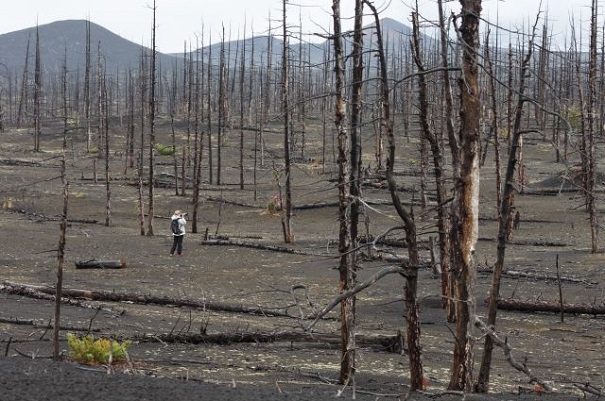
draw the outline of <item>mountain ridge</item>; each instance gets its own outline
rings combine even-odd
[[[86,19],[68,19],[26,28],[0,35],[0,64],[13,73],[22,71],[25,65],[26,53],[29,40],[29,69],[33,70],[34,61],[36,29],[38,29],[40,40],[41,66],[44,71],[59,71],[67,60],[68,71],[84,70],[86,57]],[[90,25],[91,41],[91,64],[96,67],[99,51],[107,72],[138,68],[142,54],[150,54],[152,50],[143,45],[132,42],[91,21]],[[273,63],[281,56],[282,42],[280,36],[261,35],[225,42],[225,48],[230,50],[230,61],[235,61],[237,49],[241,50],[245,43],[247,52],[251,52],[252,42],[255,48],[255,65],[264,65],[269,45],[268,37],[272,40]],[[391,18],[383,18],[381,22],[388,47],[394,48],[411,36],[411,28]],[[291,43],[290,47],[295,54],[299,46],[303,53],[303,60],[316,64],[322,63],[325,52],[331,44],[328,39],[321,42],[305,43],[301,46],[297,43]],[[157,52],[158,62],[163,68],[169,68],[183,59],[183,54]],[[221,42],[206,45],[191,51],[195,54],[197,50],[202,58],[212,51],[212,61],[217,62],[220,52]],[[373,22],[363,29],[372,33],[366,35],[366,47],[371,48],[375,46],[373,38],[374,26]]]

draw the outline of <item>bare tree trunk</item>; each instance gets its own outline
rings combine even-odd
[[[449,281],[449,262],[451,246],[448,235],[449,225],[449,219],[446,206],[445,165],[443,150],[442,139],[430,127],[428,114],[429,102],[427,97],[428,91],[425,75],[426,69],[423,64],[421,50],[418,14],[414,12],[412,16],[413,28],[413,56],[419,72],[418,76],[419,88],[418,94],[419,98],[419,113],[420,123],[424,138],[429,142],[433,159],[435,174],[436,195],[438,207],[437,211],[438,217],[437,223],[439,235],[439,270],[441,273],[443,306],[447,306],[452,303],[448,295]]]
[[[453,178],[455,182],[459,178],[460,166],[460,159],[459,140],[456,136],[453,118],[453,99],[452,88],[448,70],[449,62],[448,60],[449,48],[447,32],[443,7],[443,0],[438,0],[440,35],[442,76],[444,97],[444,114],[445,124],[452,160]],[[450,208],[441,203],[440,212],[442,214],[440,221],[440,233],[445,234],[440,236],[441,270],[442,292],[442,305],[446,309],[447,321],[451,322],[455,321],[455,311],[451,262],[452,245],[450,236],[451,224]]]
[[[208,182],[213,183],[213,159],[212,136],[212,92],[211,88],[212,76],[212,46],[209,46],[208,55],[208,59],[207,80],[208,84],[207,99],[207,103],[208,107],[207,112],[207,119],[208,141],[208,158],[209,180]],[[212,43],[211,35],[210,37],[209,43]]]
[[[36,44],[35,61],[34,84],[34,152],[40,152],[41,121],[41,99],[42,83],[41,60],[40,48],[39,29],[36,25]]]
[[[290,109],[289,70],[288,66],[289,62],[289,56],[288,58],[289,47],[286,6],[288,0],[283,0],[282,7],[283,40],[282,55],[282,111],[284,122],[284,141],[283,145],[284,151],[285,196],[285,204],[283,205],[282,216],[283,231],[285,244],[294,242],[294,236],[292,226],[292,212],[291,173],[290,146],[291,127],[290,122]]]
[[[155,135],[156,87],[156,60],[157,56],[156,45],[156,1],[154,0],[152,9],[153,13],[152,38],[151,59],[150,79],[149,114],[149,140],[149,156],[148,189],[148,215],[146,236],[153,236],[154,234],[153,220],[154,216],[154,198],[155,180],[154,176],[155,150]]]
[[[597,63],[598,59],[597,48],[598,44],[597,40],[598,16],[598,0],[592,0],[591,5],[591,26],[589,67],[588,86],[588,117],[586,134],[586,157],[587,165],[585,166],[586,178],[586,200],[589,217],[591,236],[591,251],[593,254],[599,252],[599,222],[596,195],[596,169],[597,159],[595,155],[595,135],[597,128],[598,117],[597,100]]]
[[[25,59],[20,91],[19,103],[18,106],[16,126],[17,129],[21,128],[21,125],[24,114],[27,114],[27,110],[28,98],[29,91],[27,90],[29,78],[29,62],[30,40],[30,36],[28,36],[28,42],[27,40]]]
[[[140,94],[140,146],[137,158],[138,178],[138,190],[140,235],[145,235],[145,214],[143,194],[144,190],[144,184],[143,180],[144,168],[145,126],[146,113],[147,95],[147,79],[148,67],[145,58],[145,51],[142,50],[139,82]]]
[[[408,356],[410,372],[410,391],[415,391],[423,388],[423,372],[421,356],[419,310],[417,295],[417,289],[418,281],[417,270],[419,263],[419,256],[417,242],[417,232],[413,215],[404,208],[397,192],[397,187],[394,177],[395,149],[396,148],[390,102],[386,60],[378,12],[372,2],[365,0],[363,1],[371,10],[375,18],[376,38],[379,64],[380,98],[382,105],[382,117],[388,142],[388,151],[386,176],[392,201],[397,213],[404,223],[409,261],[403,274],[406,280],[406,284],[404,288],[404,297],[406,308]]]
[[[193,154],[194,158],[193,186],[192,207],[192,233],[198,233],[198,218],[200,194],[201,180],[202,151],[203,149],[203,136],[200,130],[200,119],[203,114],[203,108],[200,101],[203,91],[201,87],[202,79],[200,71],[203,70],[203,65],[200,63],[199,50],[196,54],[196,60],[195,67],[192,71],[192,75],[190,79],[195,81],[193,86],[194,90],[193,96],[194,122],[194,150]],[[199,49],[200,46],[195,47]]]
[[[127,155],[126,160],[126,167],[123,175],[127,175],[128,168],[134,168],[134,159],[135,118],[135,91],[134,80],[131,69],[129,69],[128,74],[128,81],[127,85],[128,89],[128,93],[127,100],[128,104],[127,109],[128,117],[127,140],[127,146],[126,151]]]
[[[188,58],[184,56],[185,63],[186,67],[183,69],[186,71],[187,81],[184,90],[186,93],[186,108],[187,134],[186,143],[183,149],[182,155],[181,178],[181,190],[180,192],[181,196],[186,196],[187,184],[186,174],[191,163],[191,142],[192,120],[193,101],[192,97],[194,96],[193,91],[194,78],[193,55],[193,52],[190,45],[190,50]],[[199,61],[199,51],[196,51],[196,61]],[[198,71],[199,63],[196,63],[196,74]],[[196,40],[196,46],[197,44],[197,38]]]
[[[460,163],[460,178],[456,185],[456,190],[453,208],[452,232],[453,258],[451,267],[453,272],[456,309],[456,323],[454,353],[449,389],[469,392],[472,391],[473,373],[474,347],[473,332],[475,313],[475,295],[476,275],[474,257],[473,257],[478,236],[479,192],[480,177],[479,173],[480,139],[479,134],[481,109],[480,104],[479,72],[477,59],[480,44],[479,31],[482,0],[460,0],[461,9],[459,35],[462,46],[462,75],[459,80],[460,94],[460,127],[459,131],[461,158]]]
[[[223,25],[219,66],[219,101],[218,106],[217,155],[216,184],[221,186],[221,181],[222,147],[224,138],[224,134],[227,124],[226,96],[227,88],[227,76],[225,54],[225,30]]]
[[[245,30],[245,25],[244,28],[244,33],[242,54],[241,58],[240,75],[239,85],[240,97],[240,119],[239,123],[240,127],[239,156],[239,186],[240,190],[244,190],[244,132],[245,102],[244,82],[245,82],[246,41]],[[249,89],[252,91],[252,88]]]
[[[69,186],[66,178],[65,155],[65,148],[63,151],[63,157],[61,161],[61,179],[63,187],[63,209],[61,217],[59,241],[57,255],[57,266],[56,275],[57,277],[55,293],[55,306],[53,332],[53,339],[52,343],[53,347],[53,359],[57,361],[60,360],[60,345],[59,341],[60,323],[63,274],[63,268],[66,239],[67,217]]]
[[[91,140],[92,133],[91,130],[91,115],[90,111],[91,101],[90,91],[91,83],[90,85],[91,67],[91,42],[90,21],[88,18],[86,21],[86,51],[85,78],[84,97],[85,107],[85,116],[87,144],[86,149],[88,154],[90,152]]]
[[[334,32],[335,64],[334,68],[335,78],[335,126],[338,133],[338,165],[339,169],[338,182],[339,214],[339,251],[340,255],[339,272],[339,292],[342,293],[348,290],[350,285],[348,272],[351,266],[351,234],[350,221],[347,216],[350,199],[350,189],[348,182],[350,171],[350,162],[349,158],[350,142],[346,127],[346,116],[344,58],[340,25],[340,0],[334,0],[332,5],[334,25]],[[340,311],[341,355],[339,380],[341,384],[354,383],[356,349],[355,348],[355,298],[351,297],[342,301]]]
[[[66,176],[66,159],[67,143],[66,139],[68,127],[67,106],[67,64],[65,56],[63,72],[63,120],[64,124],[61,166],[61,180],[63,188],[63,208],[61,216],[60,231],[57,255],[56,274],[57,278],[55,292],[55,304],[52,345],[53,353],[53,359],[57,361],[60,360],[60,345],[59,341],[60,327],[61,305],[63,278],[63,268],[66,239],[67,217],[69,186]]]
[[[107,90],[106,75],[105,70],[103,67],[99,75],[101,79],[100,86],[101,91],[100,95],[101,105],[100,109],[101,113],[100,120],[102,124],[99,128],[99,132],[103,132],[104,140],[104,150],[105,172],[106,203],[105,213],[106,211],[105,225],[109,228],[111,221],[111,201],[110,178],[109,169],[110,165],[109,160],[110,149],[109,136],[109,126],[108,128],[109,120],[109,103]]]
[[[523,60],[519,77],[518,96],[510,149],[501,202],[499,206],[498,233],[497,259],[494,270],[489,296],[487,326],[492,328],[496,326],[497,309],[501,280],[503,272],[507,238],[511,228],[512,215],[515,189],[514,175],[518,162],[517,158],[519,142],[522,135],[520,127],[523,114],[523,107],[527,99],[525,95],[526,86],[525,78],[528,74],[534,44],[535,30],[534,25],[534,33],[529,41],[528,51]],[[489,392],[490,373],[494,340],[492,336],[486,336],[481,366],[475,389],[478,393],[485,393]]]
[[[174,178],[175,192],[175,196],[179,196],[179,189],[178,166],[178,154],[176,144],[176,140],[174,124],[174,114],[172,111],[170,116],[171,120],[171,144],[173,152],[172,154],[173,158],[173,170]]]

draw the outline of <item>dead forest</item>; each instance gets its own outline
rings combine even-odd
[[[355,0],[355,10],[341,10],[340,0],[332,0],[333,25],[315,36],[323,42],[308,42],[294,5],[284,0],[282,14],[268,37],[233,39],[224,27],[219,40],[204,33],[169,65],[158,63],[155,39],[156,2],[151,9],[152,47],[142,47],[138,67],[107,69],[104,63],[105,44],[92,42],[88,33],[80,68],[48,69],[40,55],[40,36],[32,35],[22,70],[0,73],[0,196],[3,216],[59,223],[47,228],[53,247],[52,283],[16,283],[12,274],[5,274],[0,292],[53,301],[52,315],[47,316],[53,358],[60,360],[66,331],[62,329],[62,308],[86,301],[179,306],[295,321],[288,329],[209,334],[205,331],[137,337],[141,341],[182,342],[192,344],[239,342],[326,342],[337,348],[335,382],[353,388],[364,364],[360,348],[381,346],[404,357],[399,369],[407,394],[434,390],[435,361],[427,356],[436,335],[425,339],[427,298],[434,301],[433,320],[442,322],[446,360],[440,360],[440,391],[456,394],[502,391],[492,367],[496,359],[536,393],[572,392],[599,397],[605,391],[602,372],[558,387],[542,368],[518,357],[500,317],[512,310],[560,323],[571,320],[582,326],[602,327],[605,308],[601,278],[602,145],[604,136],[605,42],[598,0],[592,0],[590,24],[571,28],[571,38],[554,38],[547,17],[540,12],[523,31],[513,33],[482,17],[482,0],[434,1],[439,19],[427,20],[420,9],[401,17],[410,27],[383,18],[372,0]],[[295,299],[292,308],[209,299],[132,287],[75,289],[71,266],[72,232],[94,226],[147,238],[162,236],[175,204],[189,211],[187,229],[200,247],[281,254],[281,258],[329,257],[330,279],[319,303],[310,302],[307,285],[292,286],[285,296]],[[363,316],[367,294],[381,282],[398,281],[388,296],[400,301],[397,333],[367,330]],[[76,268],[96,273],[131,269],[129,261],[105,256],[100,245],[94,259],[76,259]],[[559,252],[571,259],[567,240],[581,231],[573,257],[583,271],[560,272]],[[590,333],[595,354],[604,353],[603,333]],[[250,222],[245,211],[254,208],[272,219]],[[353,14],[353,29],[343,29],[342,14]],[[304,222],[313,212],[322,217],[320,227]],[[5,318],[2,342],[14,323]],[[94,207],[83,194],[89,190],[95,193]],[[529,279],[536,288],[512,283]],[[541,261],[530,261],[539,247]],[[563,197],[567,210],[554,206]],[[273,257],[265,255],[254,262],[260,264]],[[236,207],[240,217],[227,214]]]

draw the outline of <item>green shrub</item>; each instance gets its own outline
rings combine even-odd
[[[83,337],[79,337],[72,333],[68,333],[67,336],[69,351],[69,356],[79,363],[98,364],[105,364],[109,362],[110,350],[112,355],[112,362],[114,363],[126,360],[127,356],[127,349],[132,341],[126,340],[121,343],[117,341],[104,338],[95,339],[93,335],[89,334]]]
[[[165,145],[158,143],[154,144],[154,148],[158,154],[165,156],[172,156],[175,152],[175,146],[169,145]]]

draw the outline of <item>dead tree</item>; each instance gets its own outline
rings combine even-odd
[[[590,47],[588,84],[588,96],[586,108],[587,127],[583,134],[585,144],[586,160],[586,165],[583,165],[585,177],[585,189],[586,203],[588,211],[591,236],[591,253],[597,253],[599,249],[599,222],[596,196],[595,192],[596,188],[596,170],[597,158],[595,155],[595,137],[598,124],[598,116],[599,114],[597,104],[598,93],[597,86],[598,74],[597,67],[598,55],[597,51],[598,44],[597,40],[598,18],[598,0],[592,0],[591,4]]]
[[[427,71],[423,63],[422,59],[420,42],[418,14],[414,12],[412,16],[413,28],[413,46],[412,51],[414,60],[418,69],[419,101],[419,112],[420,124],[424,138],[429,142],[432,155],[435,174],[436,197],[438,206],[437,213],[437,224],[439,235],[439,257],[443,305],[446,306],[449,304],[448,289],[449,264],[451,246],[449,236],[448,238],[449,224],[448,209],[445,205],[446,201],[445,170],[445,161],[443,153],[443,139],[435,132],[430,127],[428,112],[429,107],[428,94],[428,89],[425,75]]]
[[[219,92],[218,115],[217,140],[217,157],[216,180],[216,185],[221,185],[222,153],[222,148],[224,140],[225,131],[227,126],[227,104],[226,106],[227,98],[227,76],[225,54],[225,30],[223,25],[222,31],[219,64]]]
[[[212,74],[212,68],[213,64],[212,59],[212,46],[208,46],[208,52],[207,81],[208,85],[207,96],[207,127],[208,135],[207,133],[208,142],[207,146],[208,152],[208,165],[209,175],[208,182],[213,183],[213,158],[212,135],[212,96],[213,90],[211,90]],[[208,42],[212,43],[211,35]]]
[[[201,174],[203,147],[203,131],[200,133],[200,120],[203,113],[203,107],[200,101],[203,90],[202,86],[203,82],[200,71],[203,70],[203,58],[200,62],[199,52],[196,52],[196,60],[195,67],[192,72],[190,79],[194,81],[194,98],[193,102],[194,116],[194,149],[193,153],[194,161],[193,165],[194,169],[194,176],[192,199],[192,233],[198,233],[198,218],[201,184]],[[185,188],[185,182],[182,187]],[[183,175],[183,180],[186,178]]]
[[[443,0],[438,0],[439,21],[440,31],[440,52],[442,72],[444,107],[445,130],[447,135],[451,156],[451,161],[454,181],[458,180],[460,168],[460,147],[459,140],[455,133],[453,113],[454,105],[451,82],[448,71],[449,63],[448,53],[449,43],[447,32],[443,7]],[[451,228],[451,217],[450,213],[451,209],[445,205],[441,205],[443,215],[442,228],[446,234],[444,238],[440,238],[442,294],[443,306],[446,310],[447,318],[449,322],[455,321],[455,306],[453,302],[454,297],[451,273],[451,263],[452,243],[449,235]]]
[[[144,168],[145,126],[146,128],[145,119],[148,87],[147,82],[148,65],[146,61],[146,53],[143,47],[141,49],[139,78],[140,102],[140,116],[139,114],[140,128],[139,151],[137,157],[138,198],[139,222],[140,235],[145,235],[145,218],[144,195],[144,182],[143,178]]]
[[[417,232],[413,215],[404,208],[398,194],[394,174],[395,152],[395,141],[393,123],[390,105],[390,90],[388,84],[387,66],[379,15],[373,3],[367,0],[363,1],[371,10],[375,20],[377,55],[379,62],[380,101],[382,105],[382,123],[385,127],[385,131],[388,142],[388,149],[386,177],[392,201],[398,215],[404,223],[405,235],[408,252],[409,264],[405,265],[402,274],[406,280],[406,284],[404,288],[404,297],[406,308],[407,331],[406,338],[408,346],[408,354],[410,373],[410,390],[415,391],[423,388],[423,372],[421,356],[419,310],[417,295],[417,285],[418,280],[417,269],[419,262],[419,256],[417,242]]]
[[[31,34],[30,34],[27,41],[25,59],[22,77],[18,107],[17,116],[16,127],[17,129],[21,128],[21,124],[24,116],[27,112],[28,97],[29,93],[28,89],[29,73],[29,62],[30,40]]]
[[[36,25],[36,41],[35,60],[34,83],[34,152],[40,152],[41,121],[41,113],[42,82],[41,59],[40,48],[39,29]]]
[[[105,178],[106,200],[106,204],[105,213],[106,211],[105,225],[109,227],[111,222],[111,201],[110,178],[110,160],[109,156],[110,152],[109,131],[109,104],[105,68],[100,66],[102,69],[99,75],[101,79],[100,86],[101,91],[100,96],[101,105],[100,109],[101,113],[100,119],[101,125],[98,131],[103,133],[104,143]]]
[[[283,0],[282,5],[282,34],[283,38],[282,55],[282,74],[281,78],[282,94],[282,110],[284,129],[284,137],[283,141],[284,159],[285,191],[285,200],[282,211],[282,221],[284,240],[285,243],[291,243],[295,240],[292,225],[292,208],[291,169],[290,142],[292,128],[290,122],[290,100],[289,77],[289,42],[287,20],[287,7],[286,9],[287,0]]]
[[[90,152],[91,138],[92,134],[91,129],[91,115],[90,111],[91,107],[91,100],[90,91],[91,85],[90,81],[91,73],[91,40],[90,21],[88,18],[86,21],[86,44],[85,67],[84,97],[84,109],[86,129],[87,144],[86,149],[88,154]]]
[[[491,328],[495,327],[497,314],[497,302],[499,297],[501,280],[503,272],[507,238],[511,230],[513,205],[515,190],[515,172],[518,162],[517,158],[519,142],[522,135],[521,126],[524,105],[528,100],[525,94],[526,86],[525,80],[529,73],[530,63],[533,52],[535,33],[535,24],[534,30],[529,42],[528,51],[523,60],[519,77],[519,87],[517,91],[517,102],[509,155],[502,194],[502,200],[499,206],[497,259],[494,269],[490,292],[487,325]],[[481,366],[475,389],[478,393],[488,393],[489,387],[492,353],[494,341],[492,336],[486,336]]]
[[[153,220],[154,216],[154,192],[155,188],[154,167],[155,159],[154,155],[155,151],[155,130],[156,94],[156,61],[157,57],[156,42],[156,1],[154,0],[152,8],[153,15],[152,34],[151,60],[150,77],[149,112],[149,156],[148,187],[148,215],[146,236],[154,236]]]
[[[246,57],[246,37],[245,35],[246,27],[244,23],[244,31],[243,46],[241,54],[239,84],[239,94],[240,116],[239,123],[240,127],[239,146],[239,186],[240,190],[244,190],[244,132],[245,106],[245,90],[244,92]],[[249,91],[253,91],[251,87]]]
[[[60,223],[60,228],[56,266],[56,276],[57,278],[55,290],[55,307],[54,314],[53,337],[52,341],[53,357],[54,360],[60,360],[60,348],[59,337],[60,327],[61,305],[63,278],[63,268],[65,251],[68,207],[69,185],[66,176],[66,159],[67,143],[65,139],[65,131],[62,151],[61,168],[61,180],[63,191],[63,206]],[[64,108],[64,112],[66,111],[67,95],[65,90],[63,96]],[[64,76],[66,82],[66,67],[65,65]],[[67,117],[65,113],[64,125],[67,121]]]
[[[452,248],[452,275],[454,288],[456,311],[456,324],[453,363],[449,386],[449,390],[472,391],[472,369],[474,356],[473,349],[473,332],[475,312],[475,293],[476,277],[474,257],[475,246],[478,239],[479,198],[480,116],[481,112],[480,97],[478,52],[480,44],[479,31],[482,0],[460,0],[461,13],[457,18],[462,19],[458,30],[459,38],[462,48],[461,76],[459,80],[460,98],[460,125],[459,129],[460,151],[460,175],[455,184],[455,192],[452,207],[452,224],[451,228]]]
[[[356,133],[349,135],[346,127],[345,58],[341,26],[340,1],[334,0],[332,6],[334,29],[333,41],[335,62],[334,66],[335,84],[335,115],[334,122],[337,133],[338,151],[338,168],[339,252],[340,256],[339,269],[339,291],[342,295],[355,285],[356,275],[353,229],[352,224],[352,187],[350,180],[353,175],[352,158],[356,153],[352,148],[352,138]],[[340,306],[341,360],[339,382],[346,385],[354,383],[355,375],[356,350],[355,327],[355,296],[341,299]],[[362,8],[361,1],[357,0],[356,5],[355,37],[361,39],[361,12]],[[361,53],[361,43],[355,43],[354,58],[358,63]],[[358,121],[359,116],[359,109],[353,112],[352,120]],[[359,128],[352,126],[353,132]],[[356,108],[360,106],[357,101]]]

